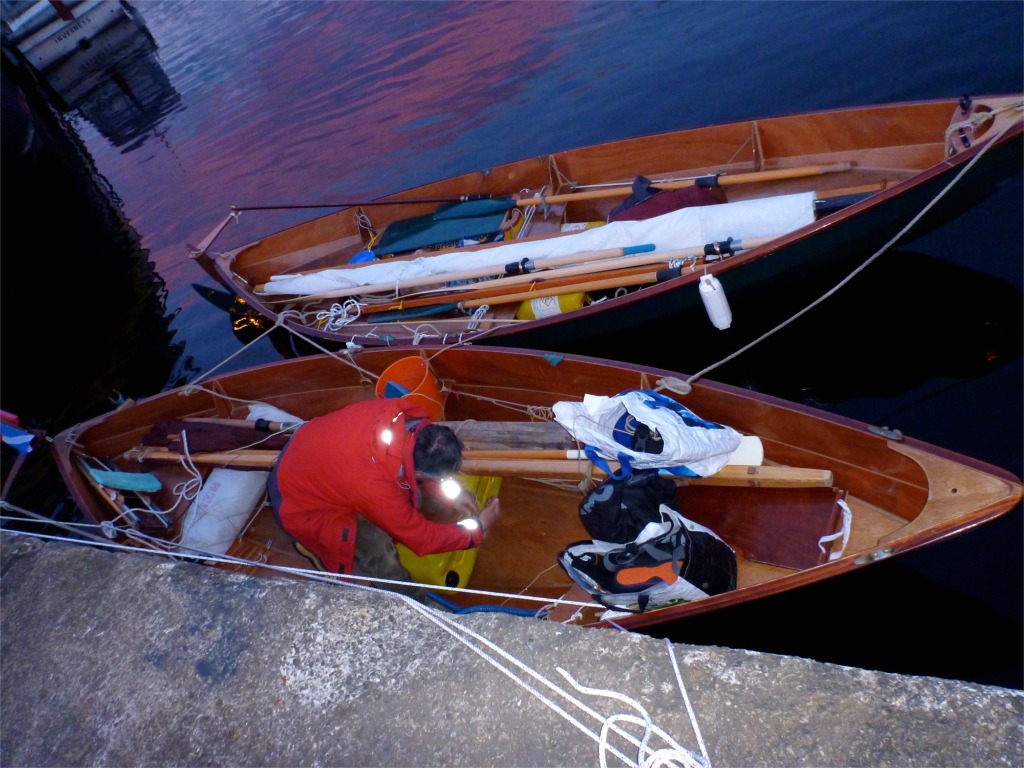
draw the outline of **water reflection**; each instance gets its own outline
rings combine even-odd
[[[1024,297],[1017,288],[997,278],[912,251],[892,251],[857,275],[852,281],[785,330],[778,338],[770,338],[716,371],[715,375],[788,399],[833,403],[853,398],[894,398],[933,379],[980,377],[1020,357],[1024,339],[1020,319],[1024,310]]]
[[[90,122],[114,146],[130,151],[142,145],[150,135],[165,140],[157,127],[164,117],[182,108],[180,97],[157,58],[157,45],[140,14],[129,3],[104,1],[90,6],[72,6],[65,14],[81,13],[79,18],[63,19],[53,9],[37,21],[29,17],[33,9],[44,4],[8,4],[4,7],[12,52],[35,77],[55,108],[65,113],[74,112]]]
[[[2,143],[4,214],[3,243],[7,278],[2,284],[4,370],[2,408],[18,415],[24,423],[51,433],[109,409],[121,398],[147,395],[162,389],[183,347],[172,341],[166,304],[166,286],[150,261],[139,235],[124,217],[120,199],[97,171],[89,153],[65,118],[51,109],[32,81],[4,59],[2,70],[3,122]]]

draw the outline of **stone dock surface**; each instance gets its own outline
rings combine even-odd
[[[313,582],[240,576],[199,564],[7,533],[0,535],[0,757],[2,766],[593,766],[637,765],[660,755],[675,765],[696,766],[703,753],[715,768],[766,766],[1024,766],[1024,693],[1000,687],[867,671],[784,656],[679,644],[618,630],[583,629],[504,614],[439,615],[383,593]]]

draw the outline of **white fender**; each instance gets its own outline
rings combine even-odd
[[[714,275],[703,275],[700,279],[699,290],[709,318],[714,326],[720,330],[729,328],[732,321],[732,315],[726,295],[720,282]]]

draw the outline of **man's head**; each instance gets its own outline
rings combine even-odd
[[[455,475],[461,466],[464,445],[450,428],[436,424],[429,424],[417,432],[414,445],[413,460],[416,473],[439,479]]]

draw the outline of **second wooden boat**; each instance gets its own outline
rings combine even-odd
[[[387,395],[390,383],[431,408],[436,418],[454,428],[467,444],[462,478],[479,500],[497,494],[504,514],[478,549],[439,557],[451,559],[416,564],[418,577],[455,610],[491,607],[593,626],[649,627],[820,582],[964,532],[1004,514],[1021,501],[1022,485],[1012,473],[903,435],[727,385],[694,380],[667,370],[545,352],[471,346],[425,351],[414,348],[375,349],[294,359],[229,373],[127,405],[55,436],[53,450],[61,473],[97,539],[256,575],[295,577],[320,576],[276,522],[265,500],[265,475],[295,425],[356,401]],[[629,390],[652,391],[686,407],[702,419],[730,427],[759,448],[708,475],[673,478],[680,514],[716,533],[736,554],[736,588],[642,612],[620,611],[598,601],[572,579],[561,557],[573,544],[593,539],[581,522],[580,505],[586,491],[603,477],[599,466],[572,452],[583,447],[554,417],[561,404],[580,404],[587,395],[612,397]],[[201,549],[187,536],[189,512],[213,473],[227,468],[249,476],[246,503],[226,509],[220,547]],[[286,421],[253,422],[253,406],[274,408]]]
[[[570,351],[572,343],[668,317],[709,333],[690,340],[693,346],[723,344],[711,325],[762,333],[764,319],[744,310],[748,299],[771,291],[785,317],[806,305],[787,289],[794,281],[842,276],[895,238],[915,236],[965,210],[1022,166],[1022,94],[879,105],[781,116],[677,131],[556,152],[446,179],[370,201],[257,201],[239,205],[189,254],[207,273],[260,317],[331,350],[352,342],[364,346],[442,346],[470,342]],[[258,225],[265,208],[305,208],[317,215],[332,207],[341,209],[266,235]]]

